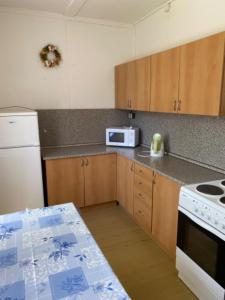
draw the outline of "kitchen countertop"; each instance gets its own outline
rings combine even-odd
[[[141,146],[136,148],[109,147],[102,144],[97,144],[95,145],[72,146],[58,147],[50,147],[42,149],[42,158],[46,160],[63,158],[78,157],[113,153],[117,153],[126,157],[154,170],[155,171],[172,179],[176,181],[181,184],[191,184],[201,182],[207,182],[207,181],[223,179],[225,178],[225,174],[217,172],[208,168],[187,161],[179,158],[174,157],[170,155],[166,155],[162,158],[140,157],[139,154],[146,155],[145,151],[149,149]]]

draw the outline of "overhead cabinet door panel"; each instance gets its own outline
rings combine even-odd
[[[139,59],[135,61],[135,95],[134,99],[132,103],[132,108],[135,110],[145,111],[149,111],[150,107],[149,108],[150,102],[150,57],[144,57],[146,58]]]
[[[178,96],[179,74],[179,56],[180,48],[175,48],[170,50],[155,54],[151,56],[151,98],[150,111],[157,112],[177,112]]]
[[[117,108],[121,109],[126,108],[127,104],[126,99],[126,64],[122,64],[115,67],[115,86],[116,104],[116,108]]]
[[[180,66],[180,88],[179,97],[181,102],[179,112],[187,114],[214,115],[220,115],[220,107],[222,83],[224,56],[224,41],[225,33],[220,34],[214,35],[197,41],[183,46],[181,47]]]
[[[135,73],[135,61],[133,61],[126,64],[126,93],[127,107],[128,109],[132,109],[133,108],[133,104],[135,96],[135,80],[136,82]]]

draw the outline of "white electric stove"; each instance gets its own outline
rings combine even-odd
[[[210,300],[225,300],[225,288],[225,180],[218,180],[210,182],[190,185],[181,187],[179,202],[178,231],[176,257],[176,266],[178,271],[178,275],[199,299]]]

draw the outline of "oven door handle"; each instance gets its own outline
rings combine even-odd
[[[209,225],[197,217],[193,215],[189,212],[183,208],[179,206],[178,209],[180,211],[184,214],[190,219],[201,227],[210,232],[224,241],[225,241],[225,235],[223,234],[219,231],[213,227]]]

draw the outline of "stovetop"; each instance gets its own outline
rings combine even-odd
[[[209,182],[196,184],[184,186],[184,190],[187,192],[189,191],[193,193],[195,193],[198,198],[201,197],[202,200],[207,199],[208,201],[213,203],[213,207],[215,205],[223,209],[225,215],[225,180],[217,180],[215,181],[211,181]]]
[[[179,206],[197,217],[221,232],[225,235],[225,180],[217,180],[204,183],[194,184],[181,187],[179,202]]]

